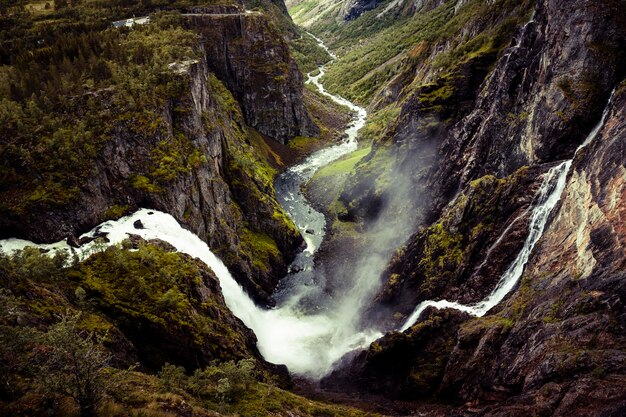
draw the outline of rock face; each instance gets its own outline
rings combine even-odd
[[[575,410],[575,415],[602,411],[607,415],[618,415],[626,411],[626,393],[623,388],[626,377],[625,360],[626,288],[624,270],[624,229],[621,221],[626,205],[624,167],[626,163],[626,127],[623,116],[626,106],[626,88],[622,82],[604,128],[594,142],[580,153],[574,162],[562,200],[530,260],[521,288],[499,308],[495,316],[512,320],[510,330],[500,334],[483,330],[459,334],[442,386],[445,391],[457,393],[464,400],[487,402],[499,396],[513,396],[517,404],[495,407],[487,415],[513,415],[517,410],[524,409],[532,413],[547,412],[562,416]],[[498,364],[492,368],[477,362]],[[482,386],[473,385],[479,378]]]
[[[473,179],[486,174],[507,175],[522,166],[562,159],[570,156],[599,118],[611,90],[620,79],[624,71],[622,48],[625,38],[623,17],[610,11],[620,7],[618,2],[606,1],[601,4],[583,1],[567,2],[556,0],[544,0],[538,2],[531,20],[519,29],[511,46],[507,49],[481,87],[474,109],[453,130],[441,147],[450,151],[445,165],[440,166],[434,178],[442,179],[444,188],[455,189]]]
[[[400,314],[404,317],[412,312],[418,300],[445,298],[467,304],[478,302],[489,294],[502,274],[513,260],[521,248],[528,232],[529,213],[542,178],[537,175],[545,168],[537,167],[532,169],[524,168],[503,180],[492,176],[486,176],[472,182],[444,212],[436,223],[419,231],[410,238],[406,245],[395,254],[383,275],[384,285],[377,297],[377,306],[371,310],[378,318]],[[386,314],[380,313],[381,306]],[[396,326],[402,323],[392,322]]]
[[[397,323],[423,299],[444,299],[476,302],[488,293],[527,235],[526,209],[530,207],[542,174],[557,161],[573,157],[575,151],[599,120],[613,88],[617,87],[608,118],[596,140],[576,155],[565,191],[529,261],[521,283],[504,302],[482,318],[472,319],[446,311],[428,311],[424,320],[402,334],[391,333],[351,360],[324,382],[329,387],[345,387],[345,381],[353,381],[359,390],[411,399],[428,396],[463,407],[461,412],[495,416],[534,415],[622,415],[626,409],[625,329],[624,278],[626,232],[622,224],[626,206],[624,118],[626,100],[624,47],[626,34],[622,2],[539,0],[529,8],[533,17],[517,28],[510,44],[492,55],[472,56],[445,79],[433,71],[429,60],[450,49],[455,41],[436,46],[406,72],[395,78],[397,98],[405,100],[398,121],[390,131],[388,146],[414,148],[431,131],[439,141],[431,165],[415,171],[415,179],[427,182],[430,196],[422,207],[424,222],[405,247],[399,250],[387,269],[386,282],[371,311]],[[463,27],[468,33],[479,34],[486,20]],[[425,81],[421,88],[403,89],[413,78]],[[382,145],[369,159],[381,161]],[[457,77],[464,73],[475,81],[466,83]],[[465,89],[482,79],[479,88]],[[410,371],[400,368],[399,361],[409,365]],[[359,188],[358,172],[352,185]],[[366,173],[373,164],[360,166]],[[434,332],[422,340],[424,331]]]
[[[240,11],[231,15],[203,13],[189,17],[191,27],[201,34],[207,53],[207,65],[229,89],[241,105],[246,123],[260,132],[283,143],[296,136],[318,136],[319,130],[304,107],[302,92],[302,77],[294,61],[290,59],[289,50],[280,33],[270,28],[264,15]],[[203,12],[201,8],[194,12]]]
[[[344,21],[354,20],[366,11],[371,10],[377,7],[380,2],[379,0],[347,0],[343,6],[342,13]]]
[[[453,211],[453,206],[443,211],[444,206],[468,197],[473,181],[490,176],[507,177],[523,166],[533,166],[535,176],[547,169],[550,163],[569,157],[597,122],[612,88],[623,76],[625,70],[621,47],[626,41],[623,18],[605,14],[619,5],[609,0],[602,9],[588,2],[562,4],[557,0],[538,1],[534,8],[514,9],[519,15],[533,15],[515,31],[498,29],[500,34],[513,33],[511,43],[502,50],[483,48],[446,70],[432,66],[438,55],[452,53],[456,40],[441,44],[424,53],[391,83],[418,83],[418,87],[404,89],[403,105],[396,123],[389,131],[390,146],[405,150],[397,163],[407,165],[415,182],[425,184],[424,193],[416,194],[421,225],[433,224]],[[373,162],[358,167],[350,186],[343,194],[346,204],[355,215],[368,211],[368,206],[379,194],[368,174],[388,156],[381,145],[368,158]],[[492,26],[503,25],[503,16],[495,9],[484,18],[467,21],[462,34],[478,34]],[[407,269],[402,273],[394,271],[404,279],[418,270],[415,259],[422,259],[425,247],[422,240],[422,249],[405,249]],[[492,213],[491,220],[500,225],[510,225],[520,215],[514,211]],[[513,188],[505,199],[513,208],[521,190]],[[503,228],[494,228],[484,242],[488,245],[500,236]],[[480,195],[475,193],[461,206],[474,207],[480,203]],[[471,270],[478,265],[468,257],[463,263]],[[433,149],[433,157],[425,159],[420,156]],[[419,238],[413,238],[411,244],[418,245]],[[564,39],[562,33],[568,33],[571,37]],[[598,45],[607,46],[600,53]],[[578,42],[584,38],[590,42]]]
[[[107,219],[141,207],[149,207],[169,213],[208,243],[223,259],[250,294],[260,302],[267,303],[278,280],[286,274],[288,265],[303,240],[294,225],[288,220],[274,197],[271,169],[254,148],[250,136],[258,137],[258,133],[248,127],[245,120],[265,133],[283,141],[296,134],[314,134],[316,129],[302,103],[302,81],[282,39],[268,27],[263,15],[231,15],[228,8],[227,13],[206,17],[191,17],[194,27],[205,36],[198,62],[184,63],[172,68],[178,75],[182,86],[177,97],[154,111],[159,114],[158,125],[152,131],[137,129],[135,120],[126,120],[114,125],[109,139],[99,151],[94,161],[93,174],[80,188],[80,194],[74,205],[51,206],[0,216],[0,236],[51,242],[80,234]],[[266,236],[272,250],[261,253],[252,236]],[[209,69],[210,64],[233,90],[239,103]],[[172,160],[182,159],[179,166],[172,166]],[[267,260],[267,265],[260,265],[256,258]]]

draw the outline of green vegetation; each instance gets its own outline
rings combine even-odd
[[[264,216],[264,221],[273,223],[276,230],[295,240],[299,233],[295,225],[280,206],[274,197],[275,193],[273,184],[277,171],[268,161],[269,157],[273,154],[258,132],[247,128],[247,135],[239,129],[238,134],[242,141],[238,144],[231,144],[229,148],[231,157],[225,172],[240,210],[250,219],[260,215]],[[244,227],[239,235],[240,243],[237,256],[244,259],[254,268],[256,272],[267,273],[271,272],[271,265],[276,263],[280,258],[281,254],[274,239],[252,222],[244,222]],[[233,260],[227,257],[227,263]]]
[[[0,122],[3,126],[5,140],[0,146],[0,195],[4,196],[0,210],[11,213],[22,213],[34,206],[66,205],[76,200],[86,179],[96,174],[95,160],[102,147],[111,140],[114,128],[122,126],[134,135],[164,138],[155,146],[149,174],[132,180],[135,187],[152,191],[199,161],[191,146],[177,134],[169,138],[159,112],[168,101],[180,97],[188,81],[168,69],[170,62],[195,58],[196,36],[182,27],[180,16],[172,12],[154,14],[150,25],[137,26],[132,30],[112,28],[110,22],[121,10],[100,9],[95,3],[76,4],[42,16],[30,16],[17,11],[3,15],[9,22],[21,21],[1,34],[0,69]]]
[[[513,328],[514,322],[512,319],[494,315],[489,315],[489,316],[474,318],[462,324],[460,330],[460,336],[463,338],[475,337],[477,334],[481,334],[487,330],[498,329],[502,332],[508,332]]]
[[[409,270],[391,268],[383,292],[387,297],[392,297],[404,288],[404,282],[410,282],[419,287],[425,296],[440,294],[448,288],[458,285],[461,279],[476,266],[475,260],[480,258],[505,228],[500,219],[511,219],[521,203],[511,204],[511,198],[523,190],[529,180],[527,167],[523,167],[506,178],[498,178],[492,175],[487,175],[473,181],[443,213],[437,222],[417,232],[405,247],[400,249],[389,264],[400,266],[406,261],[408,253],[413,257],[415,266]]]
[[[321,168],[315,175],[317,181],[324,181],[330,178],[336,178],[339,176],[349,174],[354,169],[355,165],[371,152],[371,146],[366,146],[346,155],[336,161]]]
[[[66,316],[62,316],[60,321],[51,326],[43,335],[40,342],[43,348],[36,353],[40,356],[36,359],[38,379],[43,382],[45,389],[53,396],[62,396],[67,395],[75,400],[80,410],[80,417],[88,417],[96,415],[96,411],[106,392],[108,382],[104,372],[112,357],[104,348],[103,344],[104,336],[97,337],[92,333],[82,331],[79,326],[80,314]]]
[[[305,152],[313,151],[331,142],[336,142],[342,137],[346,126],[353,117],[353,113],[348,107],[338,104],[328,97],[319,93],[316,87],[311,84],[305,84],[304,97],[304,101],[306,106],[320,130],[320,136],[318,141],[308,140],[309,144],[304,144],[301,148],[296,137],[296,143],[292,143],[293,139],[289,144],[290,148]]]
[[[243,336],[221,298],[218,281],[199,262],[183,255],[166,251],[158,245],[139,243],[136,251],[128,251],[132,244],[126,241],[122,247],[112,247],[80,264],[69,262],[66,256],[48,256],[35,249],[20,251],[14,256],[0,255],[0,415],[48,415],[113,417],[190,415],[199,416],[237,415],[244,416],[296,415],[309,416],[362,416],[366,413],[343,407],[323,404],[294,395],[274,385],[272,374],[251,356]],[[206,357],[204,365],[197,364],[186,369],[166,362],[189,364],[185,356]],[[158,378],[145,372],[154,367],[154,356],[161,349]],[[138,359],[138,366],[131,365]]]
[[[437,223],[427,229],[422,256],[418,264],[423,274],[426,286],[432,285],[432,281],[439,280],[446,282],[455,274],[462,263],[464,254],[462,245],[463,237],[459,234],[453,234],[448,230],[444,228],[443,224]]]
[[[452,47],[448,52],[438,55],[432,64],[432,69],[451,73],[454,68],[480,56],[497,53],[508,43],[515,27],[527,17],[530,1],[510,0],[500,0],[495,4],[480,0],[473,0],[462,6],[454,15],[455,1],[449,1],[432,10],[411,15],[394,16],[391,12],[377,19],[382,6],[364,14],[355,20],[342,25],[322,20],[313,26],[313,30],[332,40],[330,45],[336,49],[343,49],[347,52],[330,68],[324,79],[329,89],[360,103],[368,103],[376,92],[391,79],[404,71],[413,71],[415,65],[422,64],[432,47],[443,42],[452,42]],[[463,29],[473,24],[480,28],[480,21],[492,21],[499,22],[493,27],[485,28],[472,38],[463,35]]]
[[[379,141],[393,124],[400,114],[400,106],[393,104],[369,115],[364,126],[359,133],[361,140],[372,142],[375,141]]]
[[[298,29],[298,38],[294,39],[289,43],[292,56],[297,63],[301,71],[306,74],[317,69],[317,67],[331,60],[331,58],[329,54],[317,44],[317,41],[310,36],[302,29]]]

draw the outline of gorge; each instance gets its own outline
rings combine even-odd
[[[322,416],[415,415],[441,416],[622,415],[626,412],[626,129],[626,3],[622,0],[444,0],[402,1],[316,0],[210,1],[40,2],[13,0],[0,6],[0,133],[0,415],[57,416]],[[143,24],[119,25],[137,15]]]

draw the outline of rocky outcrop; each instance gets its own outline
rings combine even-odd
[[[545,167],[523,168],[509,177],[501,179],[488,175],[472,182],[443,213],[436,223],[417,232],[408,241],[392,258],[383,274],[384,285],[377,297],[375,306],[370,309],[377,321],[386,318],[404,318],[415,308],[416,300],[437,299],[446,299],[468,304],[478,302],[489,294],[502,274],[513,260],[521,248],[528,232],[529,213],[542,179],[538,175]],[[398,327],[400,322],[392,320],[389,324]]]
[[[498,310],[497,316],[514,320],[509,334],[498,337],[483,331],[459,336],[459,341],[454,349],[443,386],[445,390],[457,392],[462,399],[479,403],[504,395],[514,397],[507,406],[499,406],[487,411],[486,415],[513,415],[518,409],[533,413],[546,412],[556,415],[572,414],[581,415],[591,411],[598,414],[618,415],[626,410],[626,392],[622,389],[626,376],[626,341],[624,337],[626,310],[624,231],[621,219],[626,206],[624,167],[626,163],[626,127],[622,116],[626,108],[626,91],[623,85],[615,97],[611,112],[603,130],[593,143],[579,154],[575,161],[559,206],[530,260],[521,288]],[[501,364],[490,369],[477,361]],[[472,385],[479,378],[482,386]],[[478,359],[468,364],[469,356]]]
[[[474,107],[470,114],[455,125],[441,147],[445,157],[432,178],[446,197],[468,182],[485,174],[507,175],[522,166],[569,158],[599,118],[611,90],[624,72],[623,46],[626,41],[624,18],[609,11],[620,9],[618,2],[606,0],[602,5],[587,1],[565,2],[558,0],[544,0],[538,2],[531,19],[518,31],[511,46],[507,48],[481,87]]]
[[[501,416],[536,415],[622,415],[626,409],[626,337],[626,285],[623,217],[626,210],[626,125],[622,116],[626,110],[626,86],[623,82],[616,92],[605,126],[590,145],[579,152],[573,163],[562,198],[531,257],[519,287],[500,305],[481,318],[470,318],[453,310],[426,310],[423,319],[403,334],[392,332],[341,367],[323,382],[331,389],[346,389],[347,380],[362,391],[383,393],[394,398],[414,399],[425,396],[456,405],[460,415]]]
[[[433,309],[424,312],[424,320],[407,333],[392,332],[372,344],[368,350],[357,353],[354,358],[346,359],[328,376],[321,381],[322,387],[333,390],[381,393],[390,398],[423,398],[433,395],[444,375],[445,364],[449,359],[460,324],[467,319],[467,314],[454,311],[438,312]]]
[[[347,21],[353,20],[360,16],[363,13],[369,10],[376,8],[380,2],[379,0],[347,0],[344,4],[342,10],[342,15],[344,20]]]
[[[584,1],[563,5],[557,0],[537,2],[531,20],[518,18],[525,22],[515,32],[507,28],[502,10],[484,9],[482,19],[469,20],[463,27],[460,36],[430,50],[424,45],[405,63],[410,67],[392,82],[403,85],[404,102],[396,123],[390,128],[388,140],[398,149],[413,149],[418,152],[404,152],[397,164],[407,165],[415,183],[424,184],[425,193],[415,193],[417,215],[421,225],[435,224],[445,206],[467,191],[472,181],[491,175],[502,179],[524,166],[537,166],[570,157],[598,120],[611,89],[624,73],[622,46],[626,41],[623,18],[606,16],[606,11],[619,6],[610,1],[601,9],[594,3]],[[358,167],[343,196],[352,213],[367,212],[367,205],[380,194],[369,175],[375,167],[385,162],[388,152],[380,152],[384,147],[375,147],[369,162]],[[471,53],[462,39],[475,37],[481,44],[485,31],[503,41],[509,32],[514,37],[508,46],[486,45]],[[496,222],[503,225],[512,223],[516,216],[510,217],[508,212],[495,215]],[[422,251],[407,250],[406,264],[423,257]],[[528,15],[532,8],[513,9],[517,15]],[[433,62],[446,62],[450,55],[454,57],[453,64],[433,66]],[[433,157],[425,159],[420,155],[434,148]],[[454,13],[462,13],[466,4]],[[406,270],[400,276],[412,275]],[[539,175],[545,167],[534,172]],[[420,268],[409,266],[414,272]]]
[[[270,27],[266,18],[261,13],[241,12],[230,14],[198,13],[188,16],[190,26],[200,33],[207,52],[206,64],[229,89],[240,104],[247,124],[262,133],[283,143],[296,136],[319,136],[319,130],[312,120],[303,103],[303,84],[302,77],[294,61],[290,58],[289,49],[281,35]]]

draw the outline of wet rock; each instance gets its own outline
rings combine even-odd
[[[309,234],[313,235],[315,233],[313,229],[306,229],[306,231],[304,231],[308,234]]]
[[[151,239],[147,241],[150,244],[160,248],[161,249],[167,252],[177,252],[177,250],[174,246],[167,242],[163,241],[159,239]]]
[[[138,235],[134,234],[128,234],[128,239],[130,243],[132,249],[137,249],[141,246],[140,245],[146,242],[144,238]]]
[[[391,398],[410,398],[425,397],[433,394],[446,371],[446,364],[453,349],[455,337],[461,323],[470,318],[467,314],[452,310],[439,311],[430,307],[424,313],[424,321],[403,333],[391,332],[372,344],[368,350],[355,354],[348,355],[340,366],[321,382],[323,388],[331,390],[356,391],[382,393]]]
[[[77,236],[72,235],[67,238],[66,241],[68,245],[74,248],[78,248],[81,245],[79,241],[76,237]]]
[[[144,226],[142,222],[138,219],[133,223],[133,227],[136,229],[144,229]]]
[[[88,236],[84,236],[79,239],[79,246],[81,246],[90,243],[94,240],[95,240],[95,237]]]

